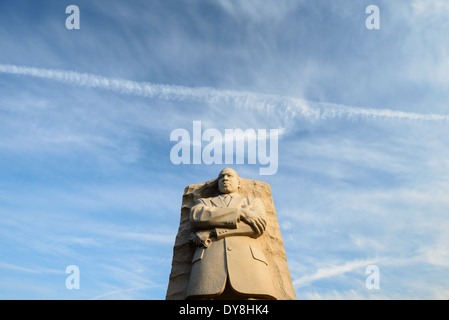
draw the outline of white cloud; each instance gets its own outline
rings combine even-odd
[[[378,263],[381,260],[377,259],[368,259],[366,260],[359,260],[349,261],[342,265],[334,265],[326,267],[319,268],[315,273],[311,275],[307,275],[293,281],[293,285],[296,287],[304,286],[314,281],[328,278],[343,274],[360,268],[365,268],[370,265]]]
[[[133,295],[129,294],[138,291],[152,288],[156,288],[160,286],[148,285],[146,286],[141,286],[132,288],[120,289],[113,290],[99,295],[92,298],[91,300],[98,300],[107,298],[110,299],[115,300],[119,300],[134,299]]]
[[[7,263],[0,261],[0,268],[5,269],[32,274],[64,274],[64,271],[52,269],[37,267],[32,268],[20,266],[15,264]]]
[[[401,59],[397,64],[398,70],[395,71],[402,76],[401,82],[422,86],[427,84],[431,90],[440,89],[443,94],[449,82],[449,76],[446,71],[449,67],[449,43],[444,40],[449,30],[449,21],[447,17],[449,14],[449,2],[445,0],[414,0],[403,2],[392,2],[388,4],[391,15],[389,23],[390,31],[397,39],[401,47],[400,55],[395,59]],[[444,103],[444,95],[439,96],[430,96],[425,103],[431,104],[438,99],[443,99],[440,103]]]
[[[244,19],[249,19],[256,22],[270,22],[268,23],[278,22],[285,18],[285,16],[291,13],[293,9],[299,5],[304,1],[285,1],[267,0],[263,1],[255,0],[248,0],[244,1],[234,0],[217,0],[218,4],[231,15],[241,17]]]
[[[445,0],[413,0],[411,5],[412,5],[414,13],[419,16],[424,16],[427,18],[444,17],[447,21],[447,17],[449,14],[449,2]]]
[[[449,115],[425,114],[414,113],[385,109],[361,108],[328,103],[317,103],[296,98],[250,92],[226,90],[220,90],[209,87],[191,87],[156,84],[118,79],[112,79],[95,75],[70,71],[47,69],[0,64],[0,72],[8,74],[21,75],[54,80],[74,85],[111,90],[123,94],[129,94],[159,99],[179,101],[186,100],[207,102],[215,105],[219,102],[231,102],[238,108],[253,110],[264,111],[269,113],[276,112],[286,121],[299,118],[304,118],[308,120],[315,120],[344,117],[349,118],[367,117],[372,118],[387,118],[411,120],[436,121],[449,121]]]

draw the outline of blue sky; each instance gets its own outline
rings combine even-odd
[[[444,0],[352,1],[193,0],[189,1],[25,1],[1,1],[0,7],[0,299],[165,299],[171,265],[172,249],[177,231],[183,190],[188,185],[213,179],[224,165],[173,165],[170,160],[170,133],[178,127],[192,131],[192,121],[200,120],[205,128],[279,129],[279,169],[275,175],[259,176],[260,165],[233,165],[242,177],[266,181],[271,185],[292,278],[298,299],[447,299],[449,295],[449,150],[449,90],[449,42],[445,41],[449,30],[449,4]],[[65,8],[72,3],[80,7],[81,29],[67,30]],[[367,30],[365,8],[373,3],[380,8],[380,30]],[[380,290],[367,290],[365,267],[374,264],[380,269]],[[65,268],[76,264],[80,270],[80,290],[67,290]]]

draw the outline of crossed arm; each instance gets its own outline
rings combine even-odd
[[[260,199],[254,199],[248,203],[239,208],[226,207],[222,208],[208,205],[200,198],[191,209],[190,220],[193,228],[196,230],[196,238],[192,240],[198,245],[202,243],[204,246],[204,241],[208,239],[212,233],[219,239],[224,237],[240,235],[243,236],[248,236],[256,238],[260,236],[266,230],[265,210],[263,204]]]

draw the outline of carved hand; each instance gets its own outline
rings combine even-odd
[[[209,246],[211,241],[210,239],[211,235],[211,231],[210,230],[207,230],[203,231],[197,231],[196,233],[192,233],[191,236],[190,241],[192,241],[195,245],[200,246],[208,247]]]
[[[248,209],[248,207],[244,206],[241,211],[240,219],[250,225],[253,229],[253,230],[259,234],[261,234],[265,231],[266,227],[266,222],[262,215],[256,212],[254,212]]]

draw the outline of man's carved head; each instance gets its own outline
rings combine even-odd
[[[228,194],[237,192],[240,187],[240,180],[238,175],[235,170],[234,170],[230,168],[224,168],[220,173],[218,177],[218,184],[219,192],[222,194]]]

